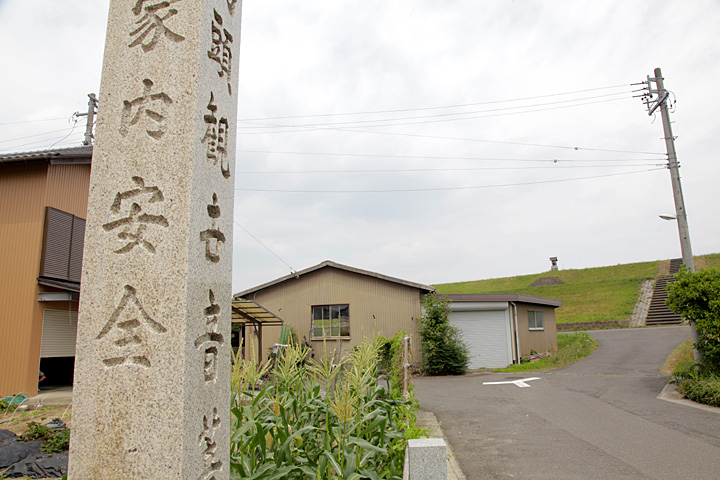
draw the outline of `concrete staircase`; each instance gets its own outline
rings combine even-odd
[[[674,313],[667,307],[666,300],[668,296],[666,285],[675,281],[672,276],[657,278],[655,285],[646,320],[646,325],[678,325],[682,323],[682,317]],[[670,264],[669,274],[673,275],[678,272],[682,263],[682,259],[671,259]]]

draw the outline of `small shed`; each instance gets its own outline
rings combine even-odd
[[[470,368],[503,368],[510,364],[519,363],[519,359],[532,353],[530,351],[541,352],[550,351],[557,348],[557,335],[555,315],[555,309],[562,305],[562,301],[521,294],[450,294],[445,296],[451,301],[450,323],[459,329],[470,350]]]

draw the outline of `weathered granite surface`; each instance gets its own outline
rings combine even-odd
[[[409,480],[446,480],[448,470],[446,452],[446,444],[442,438],[423,438],[409,440],[407,450],[409,470]]]
[[[77,344],[69,479],[229,479],[230,318],[237,72],[240,41],[241,0],[111,0],[88,207]]]

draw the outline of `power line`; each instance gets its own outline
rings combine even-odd
[[[300,190],[278,189],[263,189],[243,187],[234,190],[261,192],[286,193],[340,193],[344,194],[353,193],[389,193],[439,191],[443,191],[464,190],[533,185],[555,183],[611,177],[643,173],[660,170],[664,170],[667,167],[660,167],[650,169],[628,172],[563,179],[505,184],[456,187],[445,187],[402,189],[376,190]]]
[[[283,116],[258,118],[241,119],[237,121],[246,121],[271,120],[301,118],[311,118],[337,116],[360,115],[372,114],[393,113],[428,110],[433,110],[451,108],[458,108],[472,106],[506,103],[567,95],[623,87],[631,86],[631,84],[621,84],[612,86],[602,87],[566,92],[536,96],[524,97],[513,99],[470,103],[440,106],[385,110],[372,111],[334,113],[303,115]]]
[[[467,160],[490,161],[525,162],[583,162],[626,161],[630,162],[637,161],[667,161],[666,157],[658,153],[661,157],[657,158],[631,159],[591,159],[587,160],[565,159],[551,158],[531,159],[511,158],[489,157],[438,156],[416,155],[373,154],[333,152],[306,152],[284,151],[252,150],[238,149],[235,152],[248,153],[253,153],[299,155],[318,156],[340,156],[370,158],[389,158],[412,159],[449,160]]]
[[[272,124],[265,124],[253,126],[239,126],[239,128],[248,129],[291,128],[321,127],[326,126],[365,124],[372,124],[403,121],[404,120],[427,119],[436,118],[433,120],[412,122],[390,123],[386,125],[368,125],[372,126],[395,126],[465,120],[530,113],[567,108],[620,100],[633,99],[629,97],[607,99],[607,97],[628,94],[632,91],[583,98],[538,104],[517,106],[465,112],[455,112],[439,114],[402,117],[379,119],[309,124],[284,125]],[[598,98],[606,98],[601,101],[578,103],[549,108],[543,108],[531,110],[464,117],[458,116],[471,114],[497,112],[563,104],[585,100],[597,99]],[[438,118],[440,117],[455,117],[453,118]]]
[[[536,166],[502,167],[484,167],[462,168],[428,168],[406,169],[387,169],[365,170],[314,170],[292,171],[236,171],[236,174],[259,174],[268,175],[281,174],[285,175],[304,174],[352,174],[375,173],[403,173],[426,172],[447,172],[470,171],[524,170],[541,169],[574,169],[581,168],[586,169],[609,168],[624,168],[646,166],[664,167],[666,164],[641,163],[636,164],[584,165],[556,165]]]
[[[498,141],[479,139],[426,135],[392,132],[371,131],[350,129],[334,129],[340,131],[386,135],[406,136],[411,137],[449,140],[499,144],[521,146],[525,146],[545,148],[553,148],[580,151],[592,151],[610,153],[621,153],[651,155],[663,155],[663,153],[655,152],[632,151],[626,150],[604,149],[584,147],[560,145],[526,143],[505,141]]]
[[[58,130],[51,131],[47,132],[20,137],[4,140],[0,140],[0,143],[12,142],[13,141],[36,137],[40,136],[54,134],[52,133],[66,132],[68,128],[74,128],[74,126],[72,127],[68,126],[68,127]]]
[[[37,123],[51,121],[64,120],[68,117],[59,117],[57,118],[45,119],[35,120],[31,120],[12,122],[8,122],[0,123],[0,126],[9,125],[21,124],[32,123]]]
[[[235,220],[234,221],[235,225],[236,225],[240,228],[247,234],[256,241],[267,250],[274,256],[288,267],[293,274],[297,271],[277,254],[261,241]]]

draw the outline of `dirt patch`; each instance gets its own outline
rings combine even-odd
[[[543,277],[537,279],[529,286],[530,288],[535,287],[550,286],[557,285],[561,285],[565,283],[557,277]]]
[[[4,429],[9,430],[19,435],[28,430],[27,423],[33,421],[46,424],[55,418],[59,418],[68,425],[72,407],[57,405],[59,406],[49,406],[38,409],[18,410],[14,412],[5,412],[0,415],[0,429]]]

